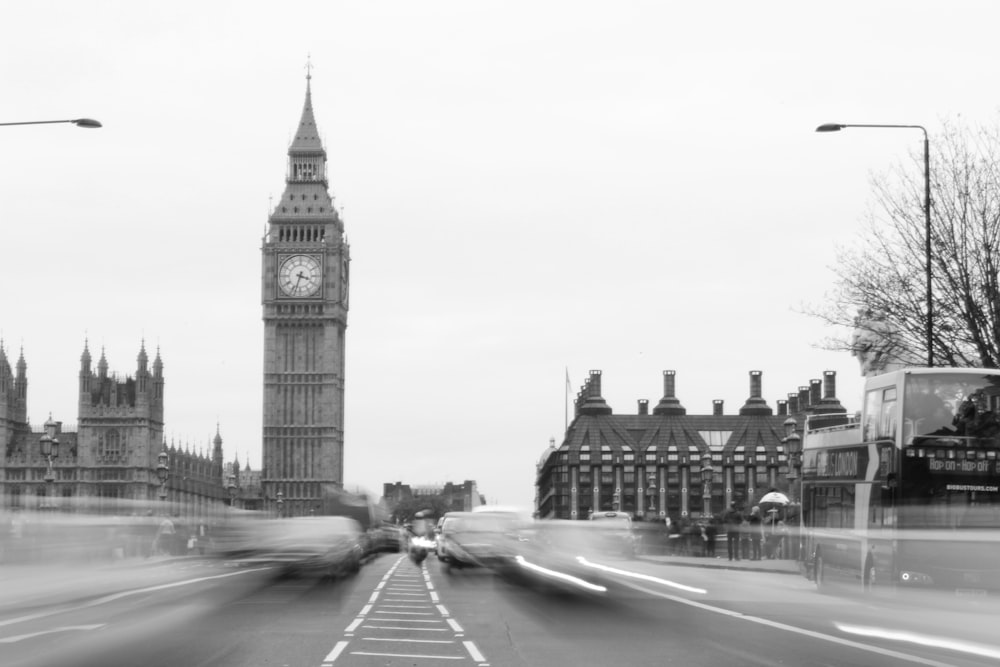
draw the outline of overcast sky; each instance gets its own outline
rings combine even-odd
[[[716,398],[733,414],[749,396],[749,370],[762,370],[764,395],[771,405],[829,369],[838,372],[838,396],[849,410],[859,409],[861,379],[855,358],[816,347],[830,331],[800,310],[830,292],[835,248],[857,236],[870,201],[870,178],[921,151],[919,130],[860,130],[816,135],[821,122],[924,124],[933,137],[945,119],[996,122],[1000,93],[996,36],[1000,4],[993,2],[545,2],[86,2],[32,0],[5,7],[0,33],[0,122],[94,117],[105,125],[96,131],[61,125],[0,128],[0,335],[14,360],[22,347],[29,368],[29,418],[36,429],[49,415],[75,426],[79,359],[86,338],[96,360],[104,347],[112,371],[132,375],[143,338],[151,355],[159,347],[166,371],[166,436],[178,444],[205,448],[219,423],[227,456],[261,465],[262,343],[259,252],[271,198],[283,192],[287,149],[303,106],[307,57],[311,58],[314,111],[328,154],[331,191],[342,208],[353,261],[347,350],[345,486],[380,492],[383,481],[426,485],[472,478],[491,502],[531,505],[536,462],[551,438],[562,441],[567,368],[575,394],[590,369],[602,369],[604,396],[616,412],[634,413],[637,399],[660,399],[663,369],[677,370],[677,394],[690,414],[709,414]]]

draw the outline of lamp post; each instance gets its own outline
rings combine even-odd
[[[276,495],[276,500],[277,512],[278,518],[283,518],[283,508],[284,502],[283,493],[279,490]]]
[[[710,453],[705,453],[702,458],[702,464],[700,473],[702,481],[703,503],[703,514],[706,518],[711,516],[711,489],[714,470]]]
[[[933,352],[933,305],[932,282],[931,221],[930,177],[929,164],[929,143],[928,134],[925,128],[919,125],[873,124],[842,124],[828,123],[817,127],[815,132],[836,132],[848,128],[920,129],[923,133],[924,137],[923,147],[924,151],[924,206],[925,228],[925,250],[926,302],[927,316],[926,325],[927,366],[932,368],[934,363]]]
[[[655,472],[649,472],[647,480],[647,493],[649,501],[649,513],[655,515],[656,509],[655,496],[657,485],[657,478]]]
[[[169,473],[169,468],[168,464],[169,456],[165,449],[160,452],[157,458],[158,463],[156,469],[156,474],[160,484],[158,495],[161,501],[165,501],[167,497],[167,491],[165,486]]]
[[[87,118],[77,118],[79,119],[57,120],[35,121],[7,122],[0,123],[0,126],[30,125],[45,124],[55,124],[66,123],[75,125],[84,128],[99,128],[103,126],[99,121]]]
[[[230,475],[228,478],[228,483],[227,488],[230,500],[229,504],[231,508],[235,507],[235,501],[237,493],[237,488],[234,475]]]
[[[53,486],[56,478],[53,466],[53,459],[58,458],[59,445],[59,441],[56,435],[57,424],[52,419],[50,415],[44,426],[45,431],[40,437],[39,442],[41,455],[47,460],[47,467],[44,479],[46,483],[46,496],[51,496],[53,493]]]

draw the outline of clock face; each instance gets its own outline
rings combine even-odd
[[[278,283],[281,290],[285,295],[292,297],[309,297],[318,293],[321,285],[322,273],[320,262],[316,257],[305,255],[294,255],[284,260],[279,270],[278,277]]]

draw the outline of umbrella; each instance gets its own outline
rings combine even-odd
[[[758,503],[760,505],[764,504],[787,505],[790,501],[786,495],[777,491],[770,491],[763,496]]]

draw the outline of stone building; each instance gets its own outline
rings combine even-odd
[[[285,190],[270,214],[262,248],[262,302],[264,331],[263,408],[263,474],[261,482],[265,508],[275,512],[280,497],[283,513],[290,517],[318,512],[326,500],[337,495],[343,486],[345,357],[345,339],[348,309],[349,247],[344,238],[344,226],[328,188],[327,157],[316,123],[311,100],[310,76],[307,76],[305,101],[296,133],[288,150]]]
[[[211,452],[199,452],[164,441],[164,375],[159,350],[151,364],[145,348],[141,343],[134,375],[121,376],[111,372],[103,350],[94,369],[89,346],[85,343],[79,370],[77,427],[69,428],[51,416],[41,428],[33,428],[27,418],[27,366],[22,352],[13,372],[4,347],[0,343],[0,441],[3,445],[3,456],[0,460],[0,508],[113,512],[119,514],[165,513],[186,518],[206,518],[219,513],[227,493],[224,486],[222,438],[217,429]]]
[[[839,414],[844,410],[836,396],[834,371],[778,402],[775,412],[762,397],[762,372],[750,371],[749,396],[736,414],[724,414],[723,400],[714,401],[712,414],[690,416],[675,393],[676,374],[669,370],[663,373],[663,396],[650,412],[648,400],[640,400],[635,414],[614,413],[601,394],[601,371],[592,371],[575,401],[575,415],[559,447],[553,442],[537,464],[536,511],[540,518],[585,519],[592,511],[621,510],[647,520],[698,518],[720,512],[733,501],[744,508],[771,489],[787,490],[789,473],[795,474],[786,438],[793,430],[800,430],[805,414]]]
[[[382,505],[390,515],[396,515],[398,509],[403,509],[405,513],[411,509],[415,511],[425,506],[439,514],[449,511],[470,511],[474,508],[485,504],[485,499],[479,492],[475,480],[466,480],[461,483],[448,482],[441,485],[412,486],[401,482],[387,483],[383,485]]]

